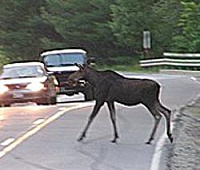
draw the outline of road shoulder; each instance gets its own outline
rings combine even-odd
[[[167,165],[166,169],[169,170],[178,170],[182,169],[187,170],[195,170],[200,169],[200,163],[199,165],[200,159],[199,155],[200,153],[200,95],[197,99],[190,103],[186,106],[182,108],[177,112],[176,117],[174,120],[174,129],[173,131],[175,139],[173,144],[171,148],[169,149],[169,153],[167,159]]]

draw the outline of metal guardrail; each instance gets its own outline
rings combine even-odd
[[[163,53],[164,56],[173,57],[182,57],[180,58],[185,57],[200,57],[200,54],[194,53],[172,53],[167,52]]]
[[[157,66],[158,67],[163,67],[163,66],[167,67],[171,68],[170,67],[174,68],[175,67],[187,68],[188,70],[188,66],[191,69],[200,69],[200,54],[188,54],[170,53],[164,53],[164,58],[154,59],[146,59],[140,60],[140,66],[144,68],[153,67]]]

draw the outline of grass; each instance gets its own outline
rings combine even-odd
[[[106,70],[106,69],[118,71],[128,72],[132,72],[147,73],[155,73],[159,71],[159,69],[157,68],[150,68],[146,69],[142,68],[137,64],[133,65],[123,65],[119,64],[111,65],[102,64],[98,64],[97,66],[96,64],[96,68],[102,70]]]
[[[145,69],[140,67],[139,62],[139,58],[141,58],[141,56],[116,56],[118,57],[113,57],[106,60],[104,59],[98,60],[96,63],[96,68],[102,70],[110,69],[111,70],[126,72],[130,72],[149,73],[154,73],[159,71],[159,69],[157,68],[151,68]]]

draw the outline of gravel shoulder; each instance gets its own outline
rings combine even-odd
[[[200,170],[200,93],[199,91],[199,96],[190,103],[187,105],[175,111],[172,120],[174,126],[173,131],[174,141],[172,145],[166,144],[164,147],[164,153],[163,157],[165,166],[164,170]],[[200,83],[200,72],[198,71],[190,71],[170,70],[162,70],[161,73],[174,74],[190,75],[193,79],[194,80]]]
[[[173,134],[175,139],[173,144],[170,149],[168,147],[169,153],[167,159],[167,170],[200,170],[200,95],[198,98],[191,103],[177,111],[176,116],[173,121],[174,125]]]

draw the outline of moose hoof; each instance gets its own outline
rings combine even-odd
[[[84,139],[82,138],[78,138],[77,141],[80,142]]]
[[[154,138],[150,138],[146,143],[146,144],[151,145],[151,143],[153,139]]]
[[[111,140],[111,143],[117,143],[117,141],[118,140],[115,139]]]
[[[77,141],[80,142],[84,139],[84,136],[82,136],[78,138]]]
[[[149,141],[144,144],[151,145],[151,142]]]
[[[169,139],[172,144],[173,142],[173,138],[171,133],[169,136]]]

